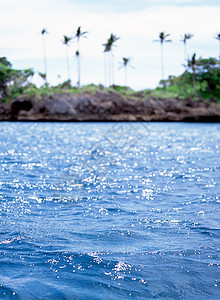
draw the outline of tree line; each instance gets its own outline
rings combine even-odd
[[[113,50],[116,43],[120,38],[115,35],[112,32],[110,36],[106,42],[101,45],[105,46],[103,51],[105,56],[104,65],[105,73],[105,77],[104,81],[106,86],[114,85],[114,59]],[[81,71],[80,60],[81,55],[80,48],[80,41],[81,37],[87,37],[87,31],[82,31],[80,25],[76,31],[75,35],[63,35],[63,43],[66,47],[66,55],[67,73],[67,77],[70,81],[69,60],[68,48],[73,40],[77,38],[78,48],[75,53],[78,62],[77,67],[78,79],[77,84],[80,88]],[[154,40],[154,42],[160,42],[161,48],[161,78],[163,85],[165,91],[166,88],[165,82],[164,59],[164,44],[166,43],[173,42],[170,38],[171,35],[164,32],[160,32],[158,36],[159,39]],[[195,54],[190,58],[188,58],[187,51],[187,41],[191,39],[194,35],[190,33],[186,33],[181,36],[181,42],[183,42],[184,48],[184,65],[186,70],[191,67],[195,65],[193,61],[195,58]],[[43,28],[41,32],[42,36],[43,43],[44,65],[45,73],[40,73],[41,77],[47,81],[47,62],[46,57],[45,36],[48,32],[46,28]],[[127,69],[131,61],[130,57],[123,57],[122,60],[121,65],[124,69],[124,79],[125,87],[127,84]],[[215,38],[219,43],[219,63],[220,61],[220,33],[216,33]],[[193,81],[195,87],[195,75]]]
[[[183,56],[185,70],[183,74],[177,77],[171,76],[167,79],[165,79],[164,70],[164,58],[163,54],[164,50],[164,45],[171,42],[170,35],[164,32],[160,32],[157,39],[153,42],[159,42],[161,51],[161,79],[160,83],[163,87],[164,93],[167,87],[171,86],[184,87],[186,92],[190,82],[193,89],[193,94],[196,95],[196,86],[199,82],[199,89],[210,93],[217,89],[220,89],[220,33],[217,33],[215,37],[219,43],[219,59],[213,58],[197,58],[195,52],[190,59],[187,55],[187,43],[194,35],[190,33],[187,33],[180,37],[184,47]],[[34,74],[33,69],[18,70],[14,70],[11,64],[6,57],[0,57],[0,98],[16,96],[28,89],[31,85],[30,79]],[[111,33],[110,37],[101,45],[103,46],[105,74],[105,86],[114,86],[114,58],[113,51],[120,37],[116,36],[115,34]],[[59,86],[71,87],[71,84],[69,68],[69,47],[71,42],[75,39],[77,40],[77,49],[75,53],[77,58],[78,86],[79,88],[81,85],[81,70],[80,41],[81,37],[87,37],[87,31],[82,31],[81,26],[77,28],[76,33],[72,36],[63,35],[63,43],[66,47],[67,83]],[[41,30],[43,46],[44,73],[38,73],[45,81],[45,86],[48,86],[47,79],[47,60],[45,35],[48,33],[46,27]],[[130,64],[130,57],[123,57],[119,67],[124,68],[125,86],[127,86],[127,69]]]

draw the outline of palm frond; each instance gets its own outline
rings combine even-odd
[[[216,33],[215,38],[216,39],[220,41],[220,32],[218,33]]]
[[[153,41],[158,41],[162,44],[165,42],[171,42],[171,40],[166,40],[168,36],[169,38],[170,34],[165,34],[165,32],[160,32],[159,35],[159,40],[155,40]]]
[[[72,39],[73,38],[65,35],[63,35],[63,44],[69,46],[69,44]]]
[[[82,32],[81,30],[81,26],[80,25],[77,29],[76,33],[74,37],[75,38],[77,38],[79,40],[82,35],[84,38],[87,38],[85,35],[89,32],[87,31]]]
[[[47,29],[44,27],[41,31],[42,36],[43,35],[48,33]]]
[[[182,36],[180,37],[183,39],[179,40],[185,44],[188,39],[191,39],[194,35],[190,33],[186,33]]]
[[[119,41],[120,37],[118,37],[114,34],[112,33],[106,43],[103,44],[104,48],[104,52],[109,52],[111,51],[113,46],[115,46],[114,44],[118,39]]]

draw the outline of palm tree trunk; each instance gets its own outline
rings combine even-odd
[[[186,64],[184,76],[184,87],[186,93],[187,91],[187,56],[186,45],[186,41],[184,44],[184,63]]]
[[[187,52],[186,49],[187,51],[186,46],[186,41],[184,44],[184,63],[186,63],[187,59]]]
[[[220,66],[220,39],[219,41],[219,68]]]
[[[107,86],[107,61],[106,52],[104,52],[104,85]]]
[[[163,51],[163,45],[161,42],[161,71],[162,75],[163,85],[164,92],[165,92],[165,88],[164,75],[164,66]]]
[[[78,87],[80,87],[80,54],[78,57]]]
[[[112,85],[114,85],[114,60],[113,53],[111,53],[112,58],[111,56],[112,60]]]
[[[69,59],[68,50],[68,46],[66,46],[66,58],[67,68],[67,72],[68,80],[70,80],[70,74]]]
[[[193,69],[193,91],[194,97],[196,95],[196,91],[195,80],[195,72]]]
[[[109,84],[110,78],[109,75],[110,77],[109,72],[109,55],[106,51],[106,86],[110,85]]]
[[[127,85],[127,68],[128,67],[124,66],[124,76],[125,82],[124,80],[125,84],[125,88]]]
[[[111,84],[111,62],[110,53],[108,53],[108,66],[109,80],[109,87]]]
[[[80,87],[80,49],[79,38],[78,41],[78,87]]]
[[[44,60],[44,67],[45,73],[46,83],[47,81],[47,66],[46,51],[45,38],[43,34],[42,37],[43,46]]]

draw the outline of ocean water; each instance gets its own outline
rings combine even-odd
[[[1,122],[0,127],[0,299],[146,299],[150,298],[201,299],[220,299],[220,262],[219,258],[220,226],[220,124],[159,123],[15,123]]]

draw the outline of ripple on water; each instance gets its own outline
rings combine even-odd
[[[135,124],[134,128],[125,123],[120,123],[126,130],[120,132],[129,132],[130,138],[118,137],[111,123],[6,123],[0,123],[0,223],[0,298],[14,299],[104,299],[189,298],[220,298],[219,284],[219,202],[218,189],[220,177],[219,154],[220,129],[218,124],[153,123],[147,129],[140,123]]]

